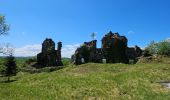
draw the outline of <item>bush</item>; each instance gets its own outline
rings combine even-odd
[[[26,59],[25,64],[31,64],[32,62],[36,62],[36,58],[31,58],[27,60]]]
[[[157,54],[157,51],[158,43],[157,43],[153,41],[151,41],[149,45],[146,47],[144,51],[146,55],[149,54],[150,55]]]
[[[143,53],[143,56],[146,57],[151,56],[152,55],[150,51],[148,51],[150,50],[146,48]]]
[[[170,56],[170,42],[164,41],[162,43],[161,41],[158,45],[158,54],[168,56]]]
[[[153,41],[145,48],[143,55],[146,56],[148,56],[156,54],[165,55],[166,56],[170,56],[170,42],[166,41],[162,41],[157,43]]]

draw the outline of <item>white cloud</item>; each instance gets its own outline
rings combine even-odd
[[[170,42],[170,38],[167,38],[166,41],[169,42]]]
[[[128,34],[135,34],[135,32],[133,31],[129,31]]]
[[[15,48],[15,50],[14,55],[17,56],[25,56],[23,57],[30,56],[34,56],[40,52],[41,50],[41,45],[37,44],[33,44],[35,45],[26,45],[22,47],[18,48]]]
[[[66,57],[71,58],[71,55],[73,55],[75,51],[80,45],[81,44],[76,44],[72,45],[67,45],[63,46],[62,51],[62,57]]]
[[[39,44],[35,44],[33,45],[26,45],[22,47],[18,48],[15,48],[14,56],[15,55],[16,56],[20,56],[24,57],[29,56],[36,56],[39,52],[40,54],[42,46]],[[75,50],[81,45],[79,44],[74,44],[72,45],[64,45],[62,49],[62,57],[69,57],[70,58],[73,53],[74,55]]]

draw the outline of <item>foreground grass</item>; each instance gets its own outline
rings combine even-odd
[[[23,73],[20,72],[16,77],[13,77],[13,80],[18,80],[13,82],[7,83],[1,82],[5,78],[0,78],[1,83],[0,84],[0,99],[11,100],[41,100],[51,100],[56,99],[60,100],[64,99],[68,100],[73,99],[92,99],[120,100],[118,99],[125,100],[129,99],[138,100],[170,100],[170,90],[155,82],[162,80],[170,80],[170,64],[138,64],[134,65],[116,64],[98,64],[90,63],[78,66],[71,65],[65,68],[54,72],[48,73],[33,74]]]

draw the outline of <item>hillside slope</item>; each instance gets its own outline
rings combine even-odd
[[[170,90],[155,82],[162,80],[170,80],[170,64],[140,64],[133,65],[117,64],[98,64],[90,63],[78,66],[71,65],[63,69],[54,72],[48,73],[32,74],[24,73],[20,72],[16,77],[13,77],[13,80],[18,80],[13,82],[7,83],[1,82],[5,78],[0,77],[0,99],[11,100],[24,100],[22,99],[29,100],[50,100],[55,99],[60,100],[64,99],[68,100],[73,99],[102,99],[111,100],[115,99],[117,100],[121,99],[128,100],[126,99],[147,100],[170,100]]]

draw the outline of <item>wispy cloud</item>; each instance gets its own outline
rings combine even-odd
[[[37,44],[33,44],[35,45],[26,45],[22,47],[18,48],[15,48],[14,55],[17,56],[25,56],[23,57],[30,56],[34,56],[40,52],[41,50],[41,45]]]
[[[42,46],[39,44],[34,44],[32,45],[26,45],[22,47],[18,48],[15,48],[14,55],[17,56],[27,57],[28,56],[35,56],[42,51],[41,50]],[[62,49],[62,57],[69,57],[70,58],[73,53],[74,55],[75,50],[81,45],[79,44],[74,44],[72,45],[64,45]]]
[[[72,45],[67,45],[63,46],[62,53],[62,57],[66,57],[70,58],[71,56],[72,55],[73,55],[75,51],[80,45],[81,44],[74,44]]]
[[[169,42],[170,42],[170,38],[167,38],[166,41]]]
[[[128,31],[129,36],[131,34],[135,34],[135,32],[133,31]]]

